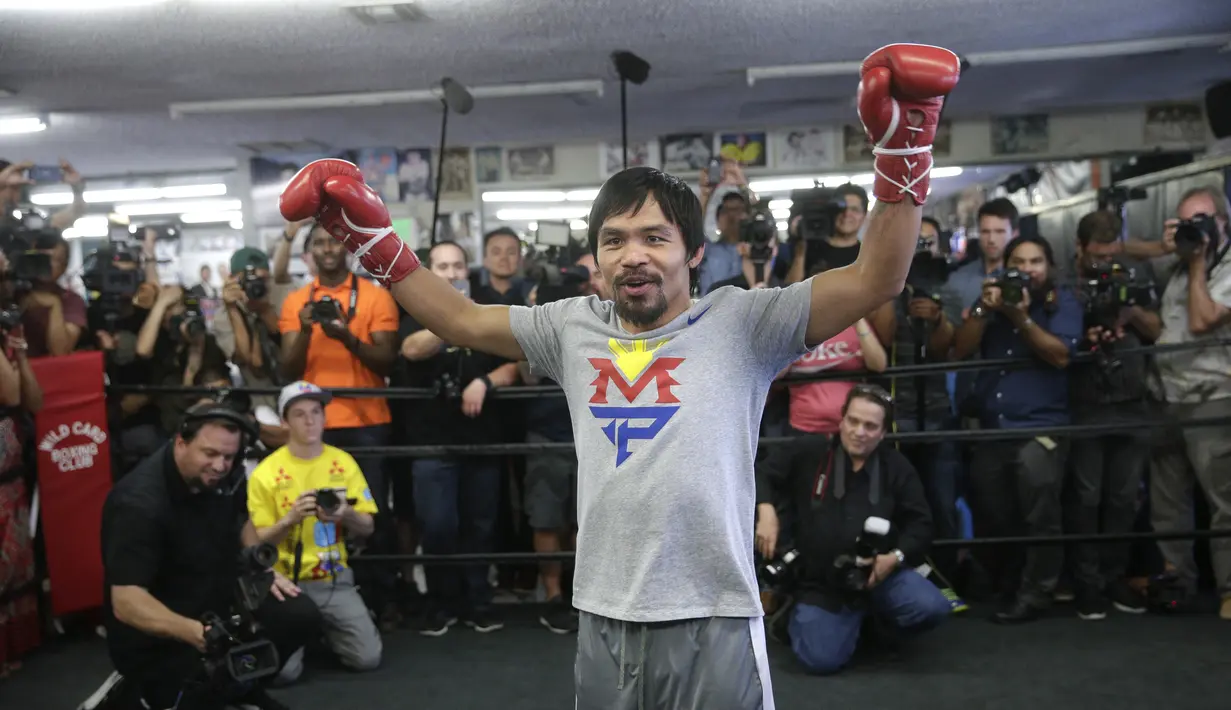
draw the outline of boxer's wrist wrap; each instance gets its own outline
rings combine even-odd
[[[345,211],[341,211],[341,216],[346,226],[354,235],[368,237],[362,243],[352,237],[344,242],[366,270],[382,283],[391,284],[400,281],[422,265],[412,248],[396,234],[391,226],[377,229],[362,228],[354,224],[347,216]]]
[[[894,100],[892,122],[881,140],[871,149],[875,159],[874,169],[876,176],[872,191],[878,201],[895,203],[900,202],[909,194],[917,205],[922,205],[926,202],[930,181],[930,173],[933,163],[930,145],[914,145],[915,140],[925,132],[925,128],[903,124],[904,112],[900,102]],[[905,131],[905,145],[901,148],[884,148],[899,131]]]

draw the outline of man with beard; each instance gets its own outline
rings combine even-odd
[[[874,188],[878,201],[856,262],[784,289],[721,289],[695,302],[689,297],[706,244],[699,200],[684,181],[647,167],[628,168],[607,180],[592,206],[588,234],[590,250],[614,294],[614,304],[590,295],[532,307],[477,306],[421,264],[392,230],[388,212],[354,165],[340,160],[317,160],[292,179],[280,201],[287,219],[314,215],[375,274],[388,282],[396,299],[420,323],[449,342],[529,363],[533,371],[560,383],[570,405],[578,456],[578,534],[573,603],[580,612],[575,674],[577,710],[653,707],[773,710],[752,544],[755,495],[753,462],[762,407],[771,382],[783,367],[901,292],[915,248],[932,163],[930,152],[943,100],[958,80],[959,60],[952,52],[932,46],[899,44],[878,49],[863,62],[858,109],[877,156]]]
[[[231,701],[265,710],[285,708],[257,686],[229,687],[222,678],[208,679],[203,674],[207,627],[201,619],[209,612],[225,618],[230,614],[237,588],[240,550],[260,542],[248,515],[245,479],[240,462],[244,438],[254,433],[252,424],[231,410],[216,404],[199,404],[190,409],[185,422],[173,440],[138,465],[112,489],[104,503],[101,534],[105,584],[105,619],[109,652],[116,669],[128,683],[132,699],[140,698],[143,707],[188,710],[221,710]],[[275,573],[270,593],[254,614],[283,661],[312,637],[322,621],[315,605],[284,577]]]
[[[981,405],[981,427],[991,429],[1068,426],[1070,419],[1067,366],[1083,335],[1083,310],[1072,291],[1058,288],[1051,277],[1055,264],[1051,245],[1039,236],[1021,236],[1010,242],[1005,251],[1006,272],[1001,278],[986,280],[981,297],[956,335],[955,353],[960,360],[978,352],[983,359],[1032,357],[1036,364],[1022,369],[980,371],[973,395]],[[1069,442],[1049,436],[1030,439],[990,442],[976,446],[970,468],[970,503],[977,537],[1060,535],[1062,531],[1060,494]],[[1032,622],[1049,603],[1061,570],[1063,550],[1057,546],[1032,546],[1025,551],[1025,565],[1019,572],[1008,564],[1017,551],[983,547],[980,561],[1009,603],[993,617],[1000,623]],[[1015,269],[1029,277],[1018,299],[1004,293],[1006,288],[1021,288],[1004,278]]]

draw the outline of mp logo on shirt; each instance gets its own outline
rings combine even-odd
[[[598,374],[592,384],[594,392],[589,402],[592,415],[599,421],[607,422],[601,429],[616,449],[616,467],[622,464],[632,455],[629,442],[653,440],[678,410],[680,403],[672,388],[680,384],[671,374],[686,359],[677,357],[656,357],[655,353],[667,340],[649,348],[645,339],[625,343],[611,338],[608,345],[613,358],[588,358]],[[621,399],[625,404],[612,403]]]

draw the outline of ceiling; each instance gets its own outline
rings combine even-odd
[[[749,88],[743,71],[749,67],[856,60],[889,41],[916,41],[944,45],[964,54],[1231,31],[1231,3],[1226,0],[1037,0],[1026,7],[997,0],[790,0],[675,2],[656,0],[420,0],[426,21],[369,26],[338,7],[340,0],[173,0],[159,7],[69,12],[0,10],[0,87],[16,93],[0,100],[0,114],[50,112],[51,128],[40,134],[0,137],[0,156],[44,162],[67,156],[87,175],[185,171],[233,167],[244,143],[312,140],[334,148],[391,145],[432,145],[439,137],[439,106],[430,103],[364,108],[195,115],[172,120],[167,106],[176,102],[430,88],[446,75],[472,86],[585,79],[606,79],[605,95],[478,100],[473,112],[450,122],[450,139],[464,144],[615,139],[619,134],[619,94],[608,55],[616,49],[632,50],[653,64],[648,83],[630,89],[630,132],[634,138],[691,129],[730,129],[853,121],[854,76],[761,81]],[[1122,58],[974,67],[967,72],[945,112],[951,118],[1139,104],[1145,101],[1199,98],[1210,83],[1231,77],[1231,53],[1205,49]]]

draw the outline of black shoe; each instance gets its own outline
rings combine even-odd
[[[466,625],[480,633],[490,633],[502,629],[504,626],[503,620],[499,619],[492,609],[488,608],[481,608],[474,611],[465,622]]]
[[[547,602],[547,606],[539,618],[540,623],[552,632],[560,635],[578,632],[578,620],[572,615],[572,607],[565,604],[562,597],[556,597]]]
[[[422,618],[417,629],[419,634],[424,636],[437,637],[443,636],[448,632],[449,628],[457,623],[458,619],[453,615],[438,611],[429,613]]]
[[[1108,585],[1107,594],[1116,610],[1130,614],[1144,614],[1147,610],[1145,598],[1123,580],[1119,580]]]
[[[1099,591],[1092,589],[1079,589],[1075,596],[1076,612],[1079,619],[1089,621],[1106,619],[1108,602]]]
[[[263,688],[258,686],[250,690],[241,697],[234,705],[242,710],[290,710],[289,707],[269,696]]]
[[[1031,605],[1019,597],[1003,609],[995,614],[992,620],[996,623],[1010,625],[1032,622],[1039,618],[1039,609]]]

